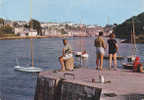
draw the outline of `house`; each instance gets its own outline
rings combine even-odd
[[[24,27],[18,27],[14,29],[14,33],[17,35],[19,35],[23,33],[24,33]]]
[[[31,31],[27,28],[22,27],[18,27],[14,29],[16,35],[23,36],[37,36],[38,35],[36,30],[31,30]]]
[[[28,36],[37,36],[38,35],[36,30],[31,30],[30,32],[29,30]]]

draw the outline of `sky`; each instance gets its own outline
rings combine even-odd
[[[32,18],[36,19],[40,21],[53,22],[70,22],[74,23],[91,24],[95,24],[103,26],[107,24],[111,24],[115,23],[119,24],[121,23],[132,16],[134,16],[143,12],[144,10],[144,0],[32,0]],[[0,0],[0,17],[2,17],[6,19],[15,20],[24,20],[28,21],[30,18],[30,0]]]

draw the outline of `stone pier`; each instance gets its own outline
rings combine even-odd
[[[43,72],[40,73],[37,82],[36,90],[34,100],[144,100],[144,73],[135,73],[131,71],[127,70],[116,70],[118,71],[110,70],[112,71],[106,70],[101,71],[103,72],[98,72],[98,71],[94,69],[81,68],[79,69],[74,69],[74,71],[60,72],[56,72],[51,70]],[[99,78],[100,74],[104,76],[105,81],[104,83],[100,83]]]

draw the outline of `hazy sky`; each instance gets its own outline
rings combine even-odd
[[[108,23],[110,24],[115,23],[120,23],[132,16],[136,15],[144,11],[144,0],[32,0],[32,17],[38,20],[43,21],[60,22],[67,21],[71,21],[75,23],[80,23],[80,18],[82,22],[82,23],[89,24],[93,24],[104,25]],[[8,19],[15,20],[29,20],[30,18],[30,0],[0,0],[0,16]]]

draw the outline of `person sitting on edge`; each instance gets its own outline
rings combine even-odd
[[[103,59],[104,53],[104,49],[106,49],[106,45],[102,36],[103,36],[103,32],[99,32],[99,36],[96,38],[94,42],[94,46],[96,47],[96,57],[97,55],[96,60],[96,69],[99,69],[99,68],[100,67],[100,69],[101,71],[103,68]],[[100,61],[100,65],[101,66],[99,66],[99,63]]]
[[[61,71],[65,71],[66,70],[65,67],[64,61],[65,61],[73,57],[72,53],[72,49],[69,43],[68,44],[68,40],[64,39],[63,40],[64,47],[63,50],[61,58],[60,56],[59,59],[61,66]]]
[[[118,46],[117,41],[113,38],[115,38],[115,34],[113,33],[111,34],[110,35],[110,39],[108,39],[107,44],[108,42],[109,50],[109,68],[111,71],[112,65],[112,57],[114,61],[114,68],[116,71],[117,67],[117,56]]]
[[[140,62],[140,57],[136,57],[136,58],[133,64],[133,71],[136,72],[144,72],[143,70],[143,66]]]

